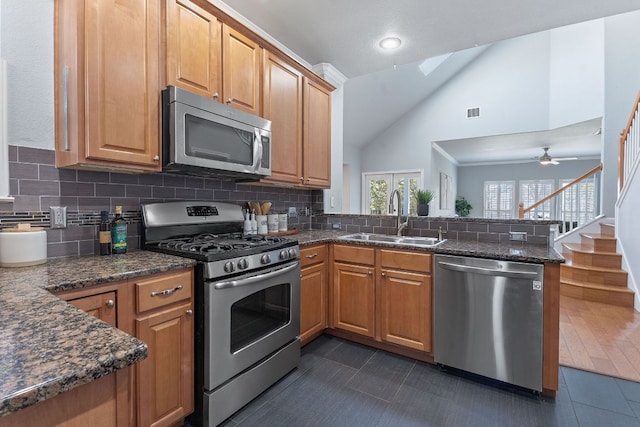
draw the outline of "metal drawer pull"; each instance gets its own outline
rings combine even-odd
[[[107,300],[105,304],[107,308],[112,308],[116,305],[115,304],[114,300],[110,299],[108,300]]]
[[[180,285],[174,288],[161,291],[155,291],[150,293],[151,297],[161,296],[165,296],[173,294],[179,290],[181,290],[184,286]]]
[[[318,256],[318,254],[316,253],[308,255],[307,254],[306,258],[311,259],[312,259]]]

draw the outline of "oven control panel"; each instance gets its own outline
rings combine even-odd
[[[219,214],[217,207],[213,206],[186,206],[187,216],[200,216],[204,217],[213,216],[218,216]]]

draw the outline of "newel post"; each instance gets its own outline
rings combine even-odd
[[[519,203],[518,212],[518,218],[523,220],[525,211],[523,202],[521,202]]]

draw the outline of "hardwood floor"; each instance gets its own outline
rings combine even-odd
[[[566,366],[640,382],[640,314],[632,308],[622,307],[576,299],[561,295],[560,306],[560,364]]]

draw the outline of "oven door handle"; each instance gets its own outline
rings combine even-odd
[[[294,270],[298,267],[299,263],[297,262],[288,266],[252,277],[216,283],[214,286],[215,289],[222,289],[235,287],[249,285],[281,275],[289,272]]]

